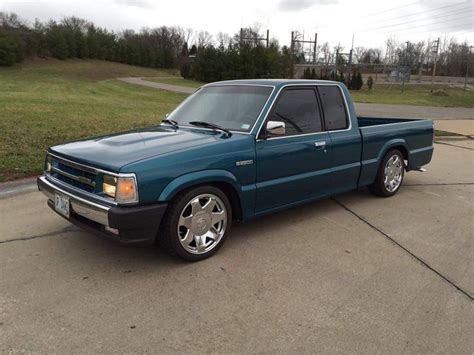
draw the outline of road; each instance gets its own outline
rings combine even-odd
[[[281,352],[379,353],[424,352],[472,354],[474,350],[474,272],[473,257],[474,145],[472,140],[436,143],[434,160],[426,173],[409,172],[400,193],[389,199],[376,198],[364,190],[349,193],[235,226],[225,245],[214,257],[198,263],[187,263],[171,258],[152,248],[120,246],[86,233],[69,224],[46,207],[45,198],[38,192],[16,192],[0,199],[0,353],[106,353],[145,352],[178,353]]]

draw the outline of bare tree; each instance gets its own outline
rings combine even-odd
[[[213,38],[211,34],[207,31],[199,31],[197,34],[196,43],[197,41],[197,47],[200,48],[208,47],[212,45],[213,43]]]

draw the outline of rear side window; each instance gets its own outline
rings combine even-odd
[[[275,121],[282,121],[285,123],[286,131],[286,136],[320,132],[322,131],[321,117],[318,103],[315,91],[309,87],[304,89],[293,89],[285,90],[280,96],[268,120]]]
[[[342,94],[339,88],[335,86],[319,86],[318,88],[324,109],[326,129],[329,130],[337,130],[346,129],[348,126],[347,114],[345,108],[344,100],[343,99]]]

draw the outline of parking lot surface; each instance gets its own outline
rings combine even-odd
[[[337,352],[366,353],[435,352],[469,354],[474,353],[474,257],[473,245],[474,223],[474,148],[469,140],[435,145],[434,158],[426,173],[409,172],[398,195],[390,199],[376,198],[364,189],[282,212],[244,224],[237,224],[222,249],[213,257],[198,263],[188,263],[166,256],[155,248],[121,246],[79,230],[47,208],[45,198],[38,192],[7,195],[0,200],[0,352],[81,353],[172,352]]]

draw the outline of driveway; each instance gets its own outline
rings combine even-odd
[[[14,192],[0,199],[0,352],[10,353],[31,352],[49,353],[200,352],[336,352],[367,353],[434,352],[470,354],[474,351],[474,277],[473,252],[474,148],[471,140],[457,144],[437,144],[434,159],[426,173],[410,172],[399,194],[390,199],[375,198],[364,189],[235,226],[225,245],[214,257],[198,263],[187,263],[171,258],[152,248],[120,246],[77,229],[48,209],[44,197],[38,192]]]
[[[186,87],[184,86],[174,85],[144,80],[142,78],[134,77],[128,77],[124,78],[116,78],[118,80],[131,84],[149,87],[152,88],[183,93],[190,94],[196,91],[196,88]]]

